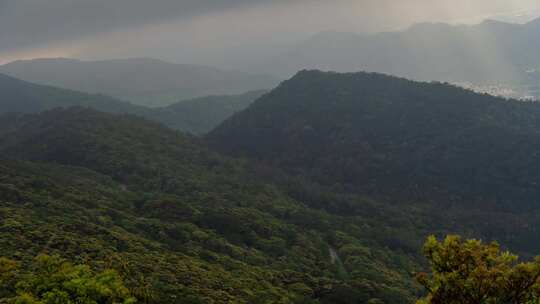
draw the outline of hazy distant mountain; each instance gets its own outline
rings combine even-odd
[[[121,101],[104,95],[83,93],[66,89],[62,89],[50,86],[40,85],[24,81],[8,76],[0,74],[0,113],[7,113],[11,112],[18,113],[36,113],[55,108],[62,107],[83,106],[106,112],[113,113],[145,114],[149,109],[126,102]]]
[[[520,82],[527,78],[526,70],[540,67],[540,18],[525,24],[512,24],[489,20],[474,26],[461,25],[455,26],[444,24],[417,24],[402,32],[391,32],[366,35],[332,32],[322,33],[299,45],[292,50],[275,58],[267,63],[264,69],[277,75],[288,76],[302,69],[318,69],[345,72],[352,72],[361,70],[391,74],[421,80],[460,81],[470,81],[475,83]]]
[[[103,95],[82,93],[75,91],[31,83],[0,74],[0,113],[37,113],[56,108],[67,108],[75,106],[86,107],[110,113],[134,114],[154,121],[162,123],[171,128],[195,134],[202,134],[211,130],[233,114],[245,108],[264,93],[264,91],[255,91],[239,95],[213,96],[178,102],[168,107],[156,108],[149,108],[136,105]]]
[[[253,91],[244,94],[236,95],[208,96],[189,100],[181,101],[166,107],[155,109],[151,117],[156,118],[153,120],[160,121],[171,128],[195,134],[204,134],[216,127],[222,122],[237,112],[245,109],[253,102],[267,91]]]
[[[269,89],[277,85],[278,80],[270,76],[260,75],[253,75],[240,72],[220,70],[215,68],[202,66],[174,64],[154,59],[137,58],[133,59],[125,59],[98,61],[82,61],[70,59],[41,59],[13,62],[0,67],[0,72],[23,80],[91,93],[104,94],[140,105],[151,106],[162,106],[169,105],[180,100],[211,95],[238,94],[254,90]]]

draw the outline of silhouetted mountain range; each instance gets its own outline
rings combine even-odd
[[[243,109],[265,92],[263,91],[255,91],[240,95],[218,96],[213,96],[197,99],[178,102],[167,107],[157,108],[150,108],[139,106],[103,95],[90,94],[31,83],[0,74],[0,113],[36,113],[60,107],[67,108],[74,106],[86,107],[110,113],[122,113],[140,116],[162,123],[174,129],[196,134],[202,134],[209,131],[236,112]]]
[[[513,24],[490,20],[477,25],[461,25],[455,26],[439,23],[425,23],[415,25],[404,31],[373,34],[361,34],[330,32],[322,33],[305,42],[298,45],[290,51],[276,57],[260,68],[278,75],[290,75],[301,69],[318,69],[342,72],[368,71],[385,73],[420,80],[430,80],[461,82],[468,81],[479,84],[486,83],[499,83],[520,84],[527,80],[526,70],[540,67],[540,42],[537,38],[540,34],[540,18],[525,24]]]
[[[0,72],[26,81],[94,94],[103,94],[140,105],[153,107],[170,105],[181,100],[212,95],[224,95],[239,94],[249,91],[272,88],[279,82],[274,77],[262,75],[255,75],[233,71],[227,71],[203,66],[175,64],[153,59],[141,58],[98,61],[83,61],[59,58],[61,59],[41,59],[13,62],[0,67]]]

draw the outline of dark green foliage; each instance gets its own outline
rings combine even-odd
[[[4,117],[0,134],[0,153],[9,159],[0,162],[0,255],[26,262],[38,253],[60,254],[76,263],[87,262],[98,268],[114,268],[125,278],[127,286],[136,297],[154,303],[307,303],[315,301],[329,303],[342,295],[353,296],[347,304],[379,297],[388,303],[409,303],[419,288],[411,281],[410,272],[419,268],[419,257],[398,249],[390,250],[383,239],[372,239],[373,231],[398,231],[398,223],[385,224],[378,217],[358,215],[345,217],[318,210],[290,197],[274,186],[253,179],[245,162],[225,158],[208,150],[195,139],[138,118],[111,115],[80,108],[74,108],[12,118]],[[330,249],[334,249],[341,261],[331,258]],[[420,235],[426,235],[428,231],[414,230]]]
[[[538,202],[540,189],[535,182],[540,179],[540,104],[501,99],[438,83],[420,83],[383,75],[363,73],[345,74],[304,71],[254,103],[251,107],[228,120],[208,136],[214,146],[231,155],[244,156],[261,161],[271,168],[280,168],[288,174],[316,183],[316,191],[326,188],[328,192],[366,195],[408,208],[423,210],[428,217],[417,221],[428,223],[436,217],[449,224],[457,231],[468,231],[491,239],[495,238],[522,252],[534,253],[540,251],[539,243],[531,241],[539,235],[535,227],[540,221]],[[327,205],[325,209],[344,214],[359,212],[357,204],[343,204]],[[314,190],[303,190],[295,185],[294,197],[303,197]],[[395,239],[394,246],[403,247],[403,243]],[[445,212],[442,216],[438,208],[444,208]]]
[[[417,83],[376,74],[346,74],[303,72],[222,125],[208,137],[210,144],[228,153],[249,157],[253,160],[230,159],[211,150],[203,139],[187,136],[141,118],[107,114],[83,108],[58,109],[30,115],[5,115],[0,118],[0,255],[19,261],[24,268],[39,253],[59,254],[76,264],[88,264],[99,271],[113,267],[123,277],[130,292],[145,303],[410,303],[422,293],[410,276],[426,267],[418,251],[426,235],[455,233],[498,240],[528,257],[539,250],[537,226],[540,218],[534,199],[539,193],[533,182],[540,176],[536,161],[540,120],[540,106],[475,94],[448,85]],[[0,260],[0,268],[13,266]]]

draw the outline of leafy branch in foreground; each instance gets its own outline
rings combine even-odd
[[[535,304],[540,303],[540,257],[533,262],[519,263],[517,256],[508,252],[501,252],[498,243],[484,244],[478,240],[463,240],[457,236],[449,236],[444,240],[440,242],[433,236],[428,238],[424,248],[424,253],[431,265],[432,274],[420,273],[416,279],[427,289],[428,295],[423,299],[419,300],[416,304]]]
[[[0,259],[0,282],[3,291],[0,295],[0,303],[31,304],[69,304],[73,303],[88,304],[102,303],[107,304],[131,304],[136,302],[135,298],[131,296],[118,273],[113,270],[107,270],[97,273],[93,271],[86,265],[74,265],[57,256],[40,255],[34,259],[31,272],[21,272],[16,262],[4,258]]]

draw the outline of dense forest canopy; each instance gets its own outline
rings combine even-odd
[[[277,186],[254,180],[247,162],[222,157],[207,149],[200,141],[139,118],[106,114],[83,108],[74,108],[14,117],[6,114],[1,121],[0,150],[6,160],[2,161],[2,201],[1,256],[28,261],[41,252],[60,254],[75,261],[92,261],[98,267],[112,258],[115,265],[126,265],[131,273],[140,274],[126,281],[128,287],[151,286],[153,302],[198,300],[207,303],[256,303],[256,299],[279,303],[292,303],[317,299],[323,303],[334,303],[335,299],[351,299],[348,304],[377,298],[389,303],[406,303],[414,299],[419,288],[411,279],[412,270],[420,268],[420,256],[413,248],[421,245],[421,238],[409,246],[391,240],[407,226],[410,235],[427,235],[429,231],[413,226],[413,219],[397,216],[401,211],[381,204],[380,209],[396,214],[396,222],[384,223],[385,214],[343,216],[308,206],[309,202],[295,200]],[[357,196],[353,199],[375,208],[380,204]],[[322,199],[324,194],[312,193]]]
[[[129,301],[132,296],[146,303],[409,303],[425,295],[422,287],[434,286],[427,278],[415,283],[414,274],[430,270],[420,250],[426,236],[454,234],[498,241],[528,259],[540,252],[536,239],[540,215],[534,199],[538,190],[533,183],[539,173],[536,162],[540,108],[536,104],[496,98],[437,83],[419,83],[378,74],[344,74],[303,71],[228,120],[204,138],[187,135],[141,117],[100,112],[86,107],[64,107],[31,114],[5,113],[0,116],[0,253],[6,266],[17,264],[17,277],[22,281],[35,270],[36,256],[43,254],[67,262],[90,282],[105,273],[126,290],[117,296]],[[45,296],[28,286],[22,289],[13,285],[9,298],[29,295],[35,299]]]
[[[202,0],[0,0],[0,304],[527,304],[540,304],[540,0],[346,0],[326,1]]]
[[[525,205],[535,193],[534,176],[540,172],[535,157],[538,146],[538,129],[540,125],[540,108],[538,104],[499,99],[488,95],[481,95],[459,88],[443,84],[418,83],[377,74],[340,74],[305,71],[259,100],[245,111],[233,117],[211,133],[209,139],[225,152],[278,163],[291,169],[304,168],[321,182],[350,184],[351,191],[361,190],[374,193],[409,192],[417,185],[421,185],[427,197],[432,192],[446,191],[445,195],[455,190],[464,194],[502,190],[498,203],[504,207],[506,195],[532,194],[521,199]],[[520,193],[507,191],[506,180],[515,180],[511,185],[521,188]],[[469,183],[467,188],[460,184],[454,189],[447,189],[456,183]]]
[[[247,157],[273,168],[280,168],[289,174],[318,183],[333,192],[365,195],[404,206],[415,206],[423,201],[448,211],[445,216],[458,225],[476,222],[472,227],[491,238],[501,238],[504,243],[517,245],[524,250],[538,251],[535,240],[537,236],[539,186],[535,183],[540,177],[539,159],[540,143],[540,104],[502,99],[439,83],[421,83],[379,74],[361,73],[340,74],[331,72],[303,71],[254,103],[246,110],[234,116],[209,134],[208,139],[213,146],[230,155]]]

